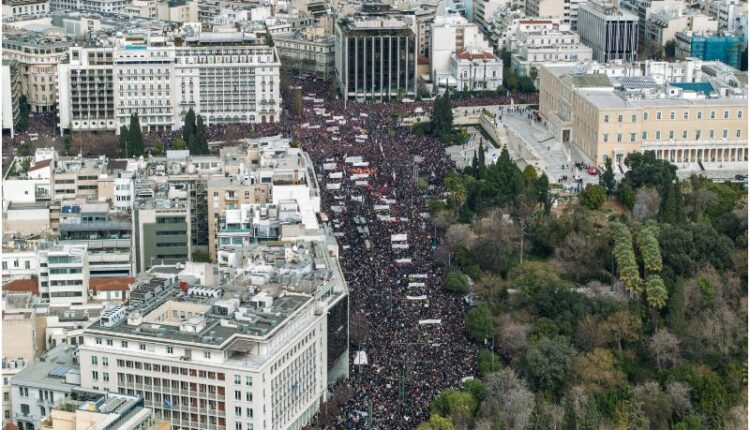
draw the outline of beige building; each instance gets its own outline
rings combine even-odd
[[[703,82],[688,82],[659,85],[649,76],[634,76],[608,77],[606,73],[582,73],[572,66],[545,66],[540,69],[540,113],[551,131],[562,141],[571,143],[592,161],[601,166],[608,157],[620,166],[629,152],[654,150],[657,157],[681,165],[697,163],[722,165],[726,163],[746,163],[748,155],[747,100],[746,90],[725,88],[718,80],[709,78]]]
[[[42,430],[110,429],[115,430],[168,430],[172,428],[169,422],[154,415],[152,410],[142,406],[142,400],[138,397],[115,394],[90,395],[82,392],[78,397],[89,395],[90,399],[80,400],[67,399],[60,405],[51,410],[49,416],[42,420],[40,428]]]

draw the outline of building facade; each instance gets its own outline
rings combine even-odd
[[[49,299],[50,305],[61,305],[84,304],[88,301],[90,273],[86,245],[51,245],[40,247],[37,251],[39,263],[39,289],[42,299]]]
[[[280,58],[282,66],[285,68],[299,71],[301,73],[310,73],[327,78],[335,75],[335,42],[333,36],[322,36],[318,37],[314,34],[303,32],[288,34],[274,36],[274,42]]]
[[[696,58],[708,61],[715,60],[720,61],[732,67],[739,69],[742,67],[742,52],[746,45],[740,37],[732,35],[706,34],[698,34],[690,32],[677,32],[675,35],[676,49],[676,57],[681,58]]]
[[[579,11],[579,20],[578,31],[584,44],[592,48],[594,61],[605,63],[615,60],[623,60],[627,62],[633,62],[637,59],[638,35],[638,17],[629,12],[623,11],[613,4],[601,2],[591,2],[581,5]]]
[[[394,97],[400,94],[413,97],[417,94],[417,49],[415,23],[410,17],[400,17],[368,16],[353,18],[348,17],[340,19],[336,24],[335,37],[335,59],[338,84],[344,98],[356,97],[361,98]]]
[[[7,130],[12,138],[14,137],[17,122],[19,118],[20,110],[19,102],[20,88],[17,64],[13,61],[9,61],[3,60],[0,79],[2,83],[2,100],[0,100],[2,104],[2,127],[3,131]]]

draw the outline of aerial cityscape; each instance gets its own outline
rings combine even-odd
[[[748,428],[748,2],[742,0],[2,0],[2,430],[739,430]]]

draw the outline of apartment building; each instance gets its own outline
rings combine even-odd
[[[116,128],[113,67],[113,49],[109,47],[71,47],[69,53],[68,62],[60,65],[58,84],[61,103],[59,109],[60,128],[81,131],[112,130]]]
[[[502,8],[504,2],[500,0],[478,0],[473,2],[473,9],[472,11],[473,15],[472,19],[479,27],[484,32],[490,32],[493,17],[498,10]]]
[[[615,60],[621,59],[627,62],[632,62],[636,60],[638,43],[638,17],[629,12],[619,9],[616,5],[605,0],[601,1],[596,0],[580,6],[578,31],[584,44],[592,48],[594,61],[605,63]]]
[[[679,11],[664,11],[649,14],[646,20],[645,40],[652,41],[663,47],[667,42],[675,40],[676,32],[689,31],[699,33],[708,33],[717,31],[718,27],[718,23],[716,19],[705,15],[699,12]]]
[[[10,18],[32,16],[40,16],[49,13],[50,5],[49,0],[9,0],[11,1],[4,2],[2,6],[2,18]]]
[[[579,9],[581,4],[586,3],[586,0],[526,0],[526,15],[530,18],[554,18],[559,19],[562,24],[567,24],[575,32],[578,28],[578,23]]]
[[[656,152],[656,156],[682,166],[699,162],[707,166],[731,163],[746,163],[748,150],[747,123],[747,86],[734,81],[730,86],[721,74],[707,75],[702,82],[677,82],[660,85],[652,77],[634,75],[610,77],[605,73],[591,73],[585,67],[552,65],[540,68],[540,113],[555,134],[570,142],[595,163],[601,165],[608,157],[620,166],[629,152],[651,150]],[[705,69],[716,68],[706,64]]]
[[[274,36],[274,42],[283,67],[304,74],[308,73],[318,75],[327,78],[335,75],[335,42],[333,36],[326,36],[316,29],[310,29],[298,32]]]
[[[50,0],[50,9],[54,11],[82,11],[98,13],[105,13],[112,14],[123,13],[130,1],[124,0]]]
[[[338,84],[344,98],[355,97],[359,98],[394,97],[400,94],[415,98],[417,89],[417,56],[416,23],[412,16],[399,16],[359,15],[355,17],[344,17],[337,20],[335,32],[335,61]]]
[[[72,43],[67,37],[51,34],[37,33],[5,27],[3,31],[2,45],[3,51],[3,59],[15,61],[20,95],[26,96],[32,112],[45,112],[54,110],[58,100],[58,66],[67,56],[68,50]]]
[[[742,53],[746,44],[741,37],[729,34],[683,32],[675,32],[675,54],[677,58],[696,58],[707,61],[717,60],[737,69],[742,68]]]
[[[42,421],[50,412],[53,408],[63,402],[80,383],[80,372],[75,354],[77,349],[73,346],[64,344],[56,347],[42,355],[39,360],[29,363],[11,379],[11,402],[13,410],[12,421],[21,429],[30,430],[39,429]]]
[[[707,2],[706,7],[708,15],[717,19],[718,23],[718,29],[733,33],[738,33],[743,29],[747,30],[748,8],[747,3],[737,0],[715,0]]]
[[[684,0],[623,0],[619,2],[619,7],[629,12],[638,17],[638,32],[639,40],[644,40],[646,32],[646,26],[648,15],[664,12],[676,12],[682,10],[686,10],[687,6]]]
[[[131,295],[131,308],[112,307],[84,331],[84,343],[79,348],[82,370],[82,386],[143,397],[145,406],[180,429],[300,429],[309,423],[327,397],[327,384],[348,375],[348,292],[337,261],[337,246],[330,236],[326,241],[260,244],[253,248],[244,274],[221,288],[197,284],[188,280],[178,281],[177,276],[150,279],[135,287]]]
[[[137,201],[134,207],[132,220],[134,263],[134,273],[139,273],[147,270],[156,264],[168,264],[183,263],[191,259],[192,243],[190,237],[190,223],[191,219],[189,206],[183,201],[175,201],[169,200],[160,192],[153,199],[141,200]]]
[[[1,91],[2,115],[2,130],[8,132],[12,139],[15,135],[16,125],[20,116],[20,104],[19,106],[20,90],[19,77],[17,64],[13,61],[3,59],[0,78],[2,85]]]
[[[559,24],[557,20],[531,19],[517,20],[516,41],[512,46],[511,55],[511,67],[521,76],[528,76],[532,70],[546,63],[571,62],[592,60],[592,49],[581,42],[579,34],[569,30],[566,24]]]
[[[61,305],[84,304],[88,301],[90,275],[87,249],[85,245],[63,244],[65,245],[41,245],[36,252],[39,263],[39,274],[38,278],[40,295],[44,299],[48,299],[51,305]]]
[[[224,168],[225,175],[211,175],[208,180],[208,217],[209,249],[212,259],[216,261],[220,226],[226,210],[239,210],[244,204],[270,204],[279,205],[282,200],[292,200],[296,201],[302,215],[302,223],[310,229],[312,234],[318,234],[316,216],[320,209],[320,194],[312,163],[306,153],[297,148],[291,148],[289,139],[276,137],[260,139],[248,140],[242,147],[222,149],[221,158],[226,160]],[[228,160],[238,160],[233,163]]]

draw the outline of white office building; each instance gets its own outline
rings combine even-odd
[[[89,266],[86,245],[60,245],[40,246],[37,252],[39,267],[39,291],[43,298],[49,297],[49,304],[56,305],[84,304],[88,302],[89,279]]]
[[[546,63],[574,62],[592,60],[592,49],[581,42],[579,34],[569,30],[567,24],[558,24],[556,20],[526,19],[519,20],[516,32],[516,42],[512,45],[511,66],[520,76],[528,76],[532,70]]]
[[[451,71],[452,58],[455,52],[467,49],[473,49],[490,50],[489,45],[477,24],[468,22],[465,18],[459,15],[437,16],[432,25],[432,43],[430,47],[431,71],[431,79],[434,84],[444,87],[447,81],[450,87],[455,87],[456,82]]]
[[[337,248],[334,238],[330,237],[321,242],[298,242],[255,246],[242,273],[228,285],[217,288],[197,284],[185,278],[179,283],[176,276],[146,279],[131,291],[130,308],[112,307],[103,313],[100,320],[87,328],[79,350],[82,367],[82,386],[144,397],[145,407],[152,408],[158,416],[169,419],[174,429],[299,429],[308,424],[327,397],[327,384],[348,374],[348,299],[346,286],[337,261]]]

